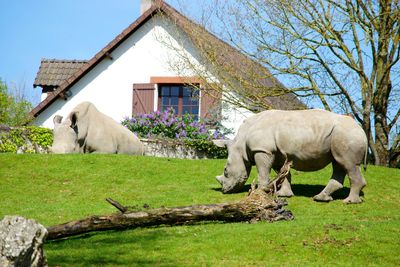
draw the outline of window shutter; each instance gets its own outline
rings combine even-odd
[[[133,114],[143,114],[150,113],[154,111],[154,96],[155,84],[153,83],[145,83],[143,84],[133,84],[133,99],[132,106],[133,106],[132,110]]]
[[[219,119],[221,115],[221,92],[218,92],[214,90],[208,89],[201,89],[201,98],[200,115],[202,119],[210,120],[214,119]]]

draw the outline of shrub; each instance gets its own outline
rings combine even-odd
[[[231,131],[220,126],[219,129],[212,129],[206,125],[205,121],[198,120],[189,114],[186,114],[181,117],[176,115],[173,108],[169,108],[162,112],[157,111],[147,114],[140,114],[125,118],[121,123],[130,130],[136,134],[139,138],[152,138],[157,139],[161,138],[176,139],[183,139],[185,144],[192,147],[205,152],[211,157],[216,158],[226,157],[227,153],[225,149],[218,148],[210,141],[213,139],[225,139],[225,135]]]
[[[36,144],[44,148],[46,148],[50,147],[53,141],[53,131],[47,128],[35,126],[26,126],[25,128],[26,134],[29,140],[31,140],[33,144]]]
[[[128,117],[123,120],[122,123],[126,127],[140,137],[145,138],[159,138],[159,137],[176,139],[181,138],[198,139],[207,140],[224,138],[224,133],[218,130],[213,130],[208,128],[205,123],[200,120],[198,120],[189,114],[185,114],[184,116],[180,117],[176,115],[173,108],[169,108],[163,112],[156,111],[149,114],[139,114],[130,118]]]
[[[53,135],[51,129],[35,126],[25,126],[27,127],[12,128],[8,131],[0,132],[0,152],[9,152],[16,153],[17,151],[21,151],[25,153],[35,153],[37,149],[45,150],[46,151],[51,145],[53,141]]]

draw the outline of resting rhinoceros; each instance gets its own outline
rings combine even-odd
[[[55,153],[72,153],[76,152],[93,153],[105,153],[132,154],[143,155],[144,151],[143,145],[135,134],[109,117],[98,111],[92,103],[88,102],[82,102],[73,109],[65,120],[61,123],[60,116],[56,116],[53,120],[55,124],[54,129],[54,140],[51,151]],[[55,133],[62,132],[59,134]]]
[[[311,110],[291,111],[269,110],[260,113],[246,119],[240,127],[234,139],[230,142],[215,140],[216,146],[228,145],[228,158],[223,175],[215,177],[221,185],[224,193],[234,192],[242,188],[249,176],[252,165],[256,165],[258,172],[258,186],[264,189],[269,182],[270,169],[278,170],[282,167],[286,159],[293,162],[292,168],[302,171],[314,171],[324,168],[327,164],[332,163],[333,173],[328,185],[317,195],[313,197],[315,201],[331,201],[333,192],[343,187],[343,180],[348,173],[351,185],[350,194],[343,202],[348,203],[358,203],[362,201],[359,195],[361,190],[366,184],[360,170],[360,165],[364,160],[364,168],[366,167],[367,139],[363,130],[352,117],[321,110]],[[280,196],[293,196],[289,177],[277,193]]]
[[[72,122],[68,119],[66,119],[62,122],[63,117],[59,115],[55,115],[53,119],[54,124],[53,135],[53,143],[50,149],[52,153],[60,154],[67,153],[76,153],[83,152],[79,145],[78,142],[77,134],[71,126]]]

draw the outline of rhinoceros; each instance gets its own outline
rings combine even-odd
[[[327,202],[333,200],[330,194],[343,187],[344,177],[348,174],[351,186],[349,195],[343,202],[348,203],[361,203],[360,192],[366,184],[360,169],[361,162],[366,169],[366,160],[368,145],[366,136],[362,128],[349,116],[336,114],[325,110],[305,110],[292,111],[270,110],[261,112],[246,119],[239,128],[237,134],[233,140],[215,140],[215,145],[228,147],[228,158],[223,175],[215,177],[222,186],[222,193],[236,192],[242,188],[249,176],[252,166],[256,165],[258,173],[258,188],[265,188],[269,182],[269,177],[271,168],[277,171],[282,167],[286,160],[292,161],[292,169],[303,171],[316,171],[332,163],[333,171],[331,178],[325,188],[312,199]],[[290,184],[290,175],[276,195],[289,197],[293,195]]]
[[[83,152],[78,142],[77,134],[71,126],[71,122],[68,118],[62,121],[63,117],[59,115],[55,115],[53,119],[54,126],[53,133],[53,143],[50,149],[52,153],[60,154],[67,153],[78,153]]]
[[[130,154],[143,155],[144,151],[144,146],[135,134],[123,126],[101,112],[90,102],[82,102],[74,108],[62,123],[60,119],[61,116],[56,115],[54,119],[54,139],[53,144],[50,150],[55,153],[107,153]]]

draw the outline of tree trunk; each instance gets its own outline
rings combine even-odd
[[[392,88],[390,76],[390,67],[392,63],[389,54],[393,23],[391,15],[391,1],[379,1],[379,15],[377,26],[378,30],[378,48],[376,56],[376,74],[375,87],[376,85],[373,102],[375,133],[375,146],[380,160],[375,159],[376,165],[388,166],[389,162],[389,135],[390,129],[387,122],[387,115],[389,100],[389,98]]]
[[[201,205],[197,205],[171,208],[160,208],[151,210],[135,211],[127,211],[122,213],[100,216],[94,216],[83,219],[49,227],[47,228],[48,232],[48,240],[52,240],[81,234],[94,231],[100,231],[120,229],[133,229],[139,227],[146,227],[160,225],[178,225],[203,221],[214,221],[235,222],[265,220],[271,222],[281,220],[289,220],[293,219],[292,213],[282,208],[287,203],[279,199],[273,199],[272,195],[260,189],[252,191],[244,200],[232,203]],[[122,211],[127,209],[118,203],[116,207]]]
[[[378,157],[375,158],[375,165],[388,166],[389,164],[389,150],[388,145],[389,147],[388,141],[388,137],[384,130],[383,126],[378,122],[379,123],[375,123],[375,146]]]
[[[399,152],[393,153],[390,158],[389,163],[389,167],[394,168],[400,168],[400,150]]]

